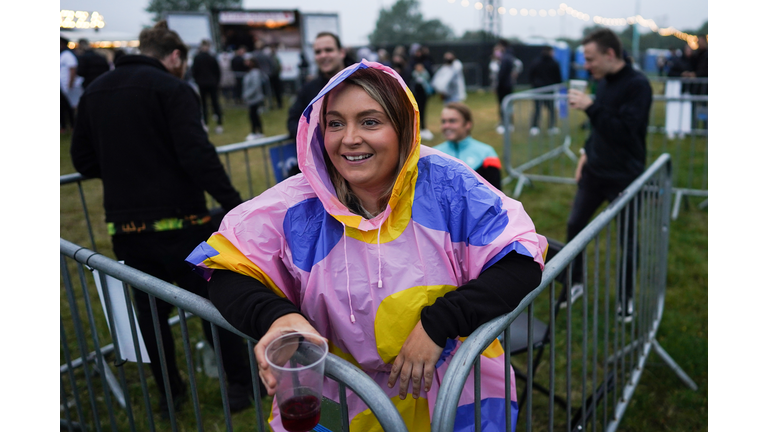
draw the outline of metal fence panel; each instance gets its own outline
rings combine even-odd
[[[636,387],[650,351],[663,352],[655,337],[663,312],[672,189],[671,157],[665,153],[614,202],[600,214],[575,238],[547,260],[540,286],[526,297],[514,311],[484,324],[466,339],[453,358],[440,389],[433,416],[432,431],[453,430],[460,394],[476,361],[489,344],[499,337],[509,353],[513,338],[521,339],[513,330],[524,320],[528,331],[521,337],[527,348],[511,359],[516,378],[527,382],[519,404],[527,404],[516,425],[527,430],[601,430],[612,431],[616,429]],[[581,265],[584,274],[583,295],[578,299],[573,298],[570,276],[575,265]],[[696,386],[668,355],[661,356],[693,390]],[[548,327],[537,339],[533,332],[538,322]],[[548,376],[543,373],[536,374],[538,369],[548,369]],[[512,388],[509,376],[505,388]],[[508,390],[505,405],[510,404]],[[565,317],[558,316],[562,307]],[[632,315],[626,314],[630,304]],[[512,430],[508,420],[506,430]]]
[[[502,102],[506,131],[504,135],[503,163],[508,175],[503,184],[516,183],[512,197],[518,198],[526,185],[539,181],[562,183],[574,183],[573,177],[578,157],[572,149],[582,147],[589,133],[589,122],[585,112],[569,109],[567,102],[567,82],[541,88],[510,94]],[[706,198],[708,194],[708,132],[707,95],[698,95],[689,93],[706,87],[708,78],[662,79],[651,79],[654,90],[646,141],[648,164],[664,153],[670,153],[675,169],[673,183],[675,198],[672,211],[673,219],[677,218],[682,200],[689,196]],[[706,206],[706,200],[700,206]]]
[[[94,279],[85,270],[96,269],[100,278],[114,277],[123,283],[123,291],[129,310],[131,306],[129,286],[148,293],[153,305],[157,298],[178,307],[181,337],[173,339],[181,345],[184,361],[178,366],[186,373],[197,430],[212,429],[217,431],[222,420],[228,432],[234,429],[229,409],[218,335],[219,329],[225,329],[249,340],[249,352],[254,398],[257,402],[251,414],[259,430],[265,430],[253,346],[256,341],[239,332],[225,320],[208,300],[68,241],[60,239],[62,281],[69,313],[61,313],[61,346],[63,363],[61,367],[62,428],[73,427],[101,430],[185,430],[173,409],[169,409],[169,424],[157,422],[153,402],[157,396],[156,385],[166,385],[166,393],[170,394],[167,369],[160,349],[164,383],[156,383],[148,381],[144,363],[125,362],[119,345],[110,304],[114,302],[105,291],[106,318],[94,304]],[[326,363],[326,377],[339,382],[342,401],[346,396],[346,389],[355,392],[370,408],[386,431],[406,431],[403,421],[393,404],[373,380],[355,366],[329,353]],[[192,350],[193,341],[187,317],[199,317],[211,323],[218,371],[215,384],[197,372],[196,360]],[[131,331],[137,357],[140,357],[137,331]],[[108,339],[112,341],[111,350],[100,349]],[[157,310],[153,306],[153,318],[157,324]],[[345,418],[335,419],[345,427]],[[211,408],[219,415],[210,416]],[[115,380],[113,369],[118,373]]]

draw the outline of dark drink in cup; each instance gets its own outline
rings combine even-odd
[[[290,432],[304,432],[309,431],[318,424],[320,417],[320,411],[321,403],[318,397],[311,395],[301,395],[292,397],[280,404],[279,408],[283,427]]]
[[[280,412],[280,416],[283,428],[290,432],[304,432],[312,430],[319,422],[321,413],[321,405],[324,375],[324,364],[328,351],[328,345],[325,339],[313,333],[299,332],[293,332],[278,337],[269,343],[265,351],[265,356],[271,372],[277,381],[277,388],[275,394],[275,402]]]

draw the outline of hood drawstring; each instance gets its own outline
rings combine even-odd
[[[348,302],[350,310],[350,320],[353,324],[356,321],[353,310],[351,298],[349,265],[348,262],[346,232],[346,226],[342,223],[343,230],[342,234],[343,238],[344,254],[345,258],[346,280],[346,288],[348,296]],[[380,289],[383,285],[381,277],[381,258],[380,241],[381,225],[379,225],[377,232],[378,267],[378,286]]]
[[[351,323],[355,323],[355,318],[352,306],[351,298],[350,285],[350,280],[349,267],[347,255],[347,246],[346,235],[345,230],[346,232],[346,226],[342,222],[343,229],[342,234],[343,238],[344,252],[345,256],[346,282],[346,288],[347,292],[350,311],[350,317]]]
[[[380,239],[381,225],[379,225],[378,229],[377,238],[378,260],[378,288],[382,288],[383,284],[382,285],[381,272],[381,256],[380,243]]]

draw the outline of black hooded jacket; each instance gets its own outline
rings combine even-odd
[[[241,203],[240,195],[233,187],[203,126],[199,98],[189,84],[173,76],[159,60],[144,55],[125,55],[116,62],[116,69],[100,77],[87,88],[81,98],[70,151],[75,169],[83,175],[102,179],[104,190],[104,204],[107,222],[121,222],[151,220],[207,213],[205,191],[209,192],[227,211]]]

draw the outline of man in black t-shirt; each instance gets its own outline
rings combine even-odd
[[[208,120],[208,110],[207,101],[210,100],[216,119],[217,125],[215,130],[217,134],[223,133],[223,124],[222,112],[219,101],[219,86],[221,78],[221,71],[217,59],[209,52],[210,48],[210,42],[204,39],[200,44],[198,53],[194,58],[191,68],[191,74],[199,89],[203,113],[203,121],[207,126]]]
[[[79,39],[78,44],[83,53],[78,58],[78,64],[76,74],[84,78],[82,85],[83,89],[86,89],[89,84],[93,82],[96,78],[110,70],[109,63],[106,58],[95,52],[90,45],[87,39]]]

